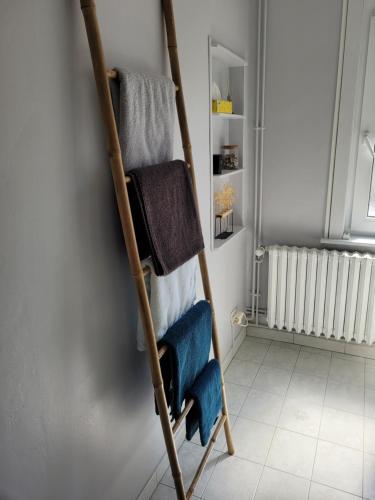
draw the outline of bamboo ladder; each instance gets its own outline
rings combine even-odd
[[[223,375],[221,374],[223,407],[221,415],[191,484],[186,493],[185,491],[175,443],[174,436],[188,413],[194,404],[192,400],[186,402],[181,416],[172,424],[169,419],[169,414],[163,386],[160,360],[167,350],[164,346],[159,351],[156,343],[151,313],[144,277],[149,272],[149,268],[143,268],[139,257],[126,184],[131,180],[125,174],[121,153],[109,86],[109,79],[118,77],[116,71],[107,69],[102,45],[94,0],[80,0],[81,7],[85,23],[99,99],[107,136],[107,145],[119,212],[131,270],[136,285],[147,347],[153,386],[165,442],[178,499],[185,500],[190,498],[203,471],[218,435],[224,425],[228,454],[234,454],[234,449],[229,422]],[[194,171],[194,167],[178,57],[177,42],[172,0],[162,0],[167,36],[168,48],[172,77],[176,87],[176,102],[185,160],[188,165],[192,180],[194,195],[197,199]],[[198,254],[205,297],[212,307],[212,344],[215,358],[220,361],[219,341],[205,253],[204,249]]]

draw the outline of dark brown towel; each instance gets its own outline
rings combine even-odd
[[[186,262],[204,248],[202,232],[193,193],[191,180],[186,163],[180,160],[175,160],[170,162],[134,169],[128,173],[132,181],[128,184],[130,201],[140,257],[143,259],[151,255],[157,277],[168,274]]]

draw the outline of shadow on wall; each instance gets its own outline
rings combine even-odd
[[[136,416],[144,403],[145,393],[138,388],[151,382],[145,353],[139,353],[136,349],[136,334],[138,309],[136,292],[129,267],[106,148],[105,133],[99,107],[91,64],[91,60],[87,59],[84,65],[84,78],[73,80],[71,86],[74,118],[72,122],[72,136],[75,146],[75,158],[73,162],[72,176],[79,170],[74,201],[76,205],[72,210],[76,215],[76,233],[79,238],[77,243],[85,295],[82,302],[83,332],[83,353],[90,375],[90,383],[93,391],[92,398],[100,400],[111,394],[126,411],[126,416],[132,418]],[[73,71],[75,75],[83,59],[77,52],[77,47],[87,44],[83,21],[75,8],[72,14],[73,32],[75,36],[70,39]],[[108,60],[111,60],[111,52],[107,51]],[[89,55],[87,50],[85,57]]]

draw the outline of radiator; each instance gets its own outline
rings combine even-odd
[[[371,344],[375,343],[375,257],[368,254],[353,253],[271,245],[268,249],[269,255],[267,320],[270,328],[336,339],[351,342]]]

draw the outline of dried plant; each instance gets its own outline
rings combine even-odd
[[[227,183],[229,184],[225,184],[222,190],[215,192],[214,198],[215,200],[216,206],[218,213],[222,213],[233,208],[234,203],[235,199],[235,190],[232,184]]]

